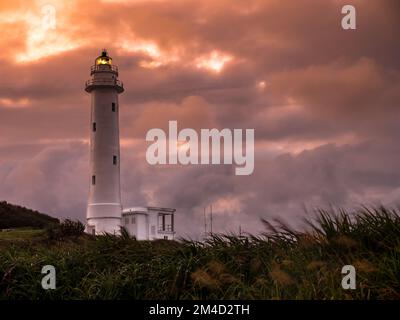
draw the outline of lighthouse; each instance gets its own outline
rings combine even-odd
[[[119,110],[118,95],[124,91],[123,84],[118,78],[118,67],[112,64],[112,60],[105,49],[104,49],[99,57],[95,58],[95,63],[91,68],[91,79],[86,82],[85,89],[91,96],[90,139],[90,184],[87,208],[87,219],[86,232],[95,235],[107,233],[116,234],[120,234],[122,209],[120,190],[120,155],[119,132]]]

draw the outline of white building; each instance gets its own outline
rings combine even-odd
[[[87,209],[87,217],[86,232],[95,235],[106,233],[120,234],[121,227],[125,227],[129,232],[139,240],[164,239],[173,239],[174,233],[174,215],[175,209],[149,207],[138,210],[127,209],[122,212],[120,189],[120,150],[119,127],[119,108],[118,95],[124,91],[123,83],[118,78],[118,67],[112,64],[112,60],[104,49],[99,57],[95,58],[95,65],[91,67],[91,79],[86,82],[85,90],[91,94],[90,173],[90,185]],[[130,223],[128,217],[133,218],[134,224]]]
[[[135,236],[137,240],[150,240],[163,239],[170,240],[174,239],[175,232],[174,229],[174,219],[175,209],[155,207],[135,207],[124,209],[122,213],[122,221],[124,228],[128,231],[130,235]]]

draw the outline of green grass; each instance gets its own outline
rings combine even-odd
[[[17,241],[0,241],[0,299],[220,299],[400,299],[400,217],[397,211],[383,208],[365,209],[352,214],[321,210],[315,220],[308,223],[310,231],[304,232],[293,230],[284,225],[275,226],[265,220],[266,234],[245,239],[232,235],[217,235],[210,238],[204,243],[189,240],[171,241],[136,241],[125,234],[119,237],[108,235],[95,237],[87,236],[58,240],[50,240],[42,237]],[[41,287],[41,267],[47,264],[55,265],[57,272],[57,289],[45,291]],[[347,264],[355,265],[357,272],[357,290],[342,290],[341,285],[341,268]]]
[[[0,232],[0,240],[10,240],[14,241],[32,239],[36,238],[43,237],[45,234],[44,230],[40,229],[19,228],[17,229],[12,229],[14,230]]]

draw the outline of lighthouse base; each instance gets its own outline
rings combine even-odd
[[[87,210],[87,219],[86,232],[93,235],[101,235],[106,233],[116,235],[121,235],[121,215],[122,207],[120,203],[93,203],[88,205]]]
[[[86,233],[93,235],[103,235],[107,233],[108,234],[119,235],[121,234],[121,218],[90,218],[92,219],[87,219],[87,224],[85,230]]]

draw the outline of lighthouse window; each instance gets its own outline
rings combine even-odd
[[[115,112],[116,111],[116,107],[115,103],[112,103],[112,112]]]
[[[114,155],[113,158],[113,165],[117,165],[117,156]]]
[[[95,185],[96,181],[96,176],[94,175],[92,175],[92,185]]]
[[[96,132],[96,122],[93,122],[92,127],[92,131],[95,132]]]

